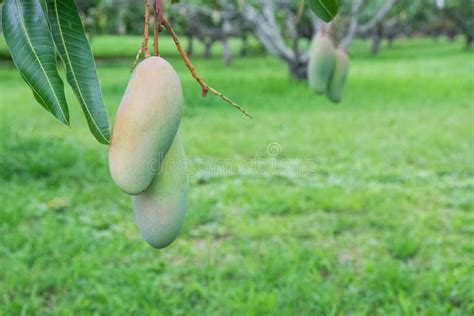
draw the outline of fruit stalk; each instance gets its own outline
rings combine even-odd
[[[141,54],[143,53],[146,57],[150,57],[150,54],[148,48],[149,28],[149,0],[144,0],[145,8],[145,13],[144,18],[145,16],[143,42],[137,53],[134,61],[131,68],[131,72],[132,72],[138,63]]]
[[[161,32],[161,27],[163,16],[163,11],[162,7],[161,0],[155,0],[154,5],[154,55],[156,56],[160,56],[159,51],[159,32]]]

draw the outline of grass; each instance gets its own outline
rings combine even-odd
[[[181,129],[191,163],[190,192],[185,225],[177,241],[166,250],[156,251],[145,244],[133,220],[129,197],[119,192],[109,177],[106,148],[94,142],[70,90],[68,94],[72,111],[72,129],[64,128],[39,106],[10,63],[0,64],[1,151],[0,156],[0,315],[402,315],[472,315],[474,311],[474,243],[474,163],[474,54],[462,50],[462,43],[411,40],[397,42],[393,49],[384,49],[377,58],[369,55],[367,43],[356,43],[352,53],[352,69],[344,102],[336,106],[310,92],[304,82],[289,81],[284,63],[265,55],[237,58],[232,66],[224,67],[221,60],[196,59],[196,67],[208,81],[245,106],[255,117],[250,121],[215,97],[199,98],[199,88],[174,53],[169,59],[182,77],[186,106]],[[109,113],[113,116],[128,78],[132,55],[127,62],[99,63],[99,72]]]
[[[143,37],[131,36],[97,35],[89,39],[95,57],[100,60],[109,59],[120,59],[132,62],[139,48]],[[178,56],[174,43],[169,36],[163,35],[160,38],[160,51],[163,55],[170,56]],[[10,59],[10,54],[3,35],[0,39],[0,59]],[[253,37],[249,39],[248,53],[262,53],[263,49]],[[204,46],[200,41],[194,40],[194,52],[197,57],[203,56],[204,51]],[[229,41],[232,48],[237,54],[242,46],[241,40],[233,39]],[[222,48],[220,44],[215,44],[212,48],[211,53],[218,56],[221,52]],[[180,39],[181,44],[187,49],[188,41],[185,37]],[[153,39],[150,37],[149,48],[152,49]]]

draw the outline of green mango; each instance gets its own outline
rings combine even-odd
[[[327,35],[319,33],[313,38],[308,66],[308,80],[310,88],[319,94],[324,94],[327,90],[329,82],[335,66],[336,58],[335,49],[333,43]]]
[[[346,52],[341,49],[336,49],[336,62],[333,73],[330,80],[327,92],[327,96],[331,101],[336,103],[342,100],[343,93],[347,79],[349,71],[349,58]]]
[[[167,247],[176,239],[184,220],[188,188],[188,179],[186,167],[186,159],[182,139],[178,133],[162,164],[160,172],[157,174],[152,183],[144,193],[132,197],[136,220],[138,225],[145,240],[153,247],[159,249]]]
[[[167,61],[159,57],[148,57],[135,68],[123,97],[117,113],[112,133],[112,138],[109,150],[109,166],[112,177],[117,186],[127,194],[135,195],[144,192],[152,182],[156,174],[160,170],[162,162],[173,142],[180,123],[183,105],[183,94],[181,84],[178,75]]]

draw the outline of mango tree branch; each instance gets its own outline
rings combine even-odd
[[[298,28],[303,18],[305,11],[305,4],[306,6],[305,0],[300,0],[298,7],[297,15],[295,19],[295,23],[294,23],[296,28]]]
[[[384,4],[376,13],[372,18],[372,19],[365,24],[360,26],[359,29],[359,33],[363,34],[368,32],[376,27],[380,22],[384,20],[393,7],[397,4],[397,0],[387,0]]]
[[[239,105],[235,102],[220,92],[213,88],[208,85],[199,75],[195,70],[185,51],[181,45],[177,36],[174,30],[169,22],[163,16],[162,23],[169,32],[184,62],[194,78],[199,84],[202,88],[202,94],[205,98],[209,91],[222,99],[237,109],[249,118],[253,117],[247,112]]]

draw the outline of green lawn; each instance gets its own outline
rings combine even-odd
[[[123,59],[133,61],[142,41],[142,37],[132,36],[122,36],[98,35],[90,38],[91,46],[93,50],[95,57],[99,59]],[[169,36],[160,36],[160,52],[165,56],[173,55],[177,57],[178,53],[174,43]],[[263,49],[252,36],[249,40],[248,54],[263,53]],[[3,36],[0,36],[0,59],[9,59],[9,51]],[[204,51],[204,45],[195,39],[194,44],[194,51],[196,56],[202,56]],[[233,49],[237,55],[242,45],[241,40],[233,38],[230,42]],[[220,43],[216,43],[213,47],[211,53],[216,55],[222,51]],[[184,37],[179,40],[185,49],[188,45],[188,40]],[[149,43],[149,48],[152,49],[152,39]]]
[[[11,64],[0,63],[0,241],[0,315],[420,315],[472,315],[474,311],[474,195],[474,53],[462,51],[462,43],[419,41],[397,41],[394,47],[372,58],[366,43],[356,43],[345,101],[337,106],[311,93],[304,82],[289,81],[286,66],[275,58],[253,55],[245,59],[237,58],[232,66],[224,67],[220,59],[196,59],[195,66],[209,82],[245,106],[255,117],[251,121],[213,96],[201,98],[199,89],[174,52],[169,59],[181,76],[187,105],[181,128],[191,165],[190,194],[185,225],[177,241],[166,250],[154,251],[142,239],[133,219],[130,197],[120,193],[109,178],[106,147],[97,144],[88,131],[83,117],[69,90],[72,128],[63,127],[39,106]],[[128,62],[99,62],[99,73],[111,120],[127,83],[134,50],[132,46]],[[267,152],[278,147],[282,150],[275,156]],[[116,38],[110,49],[121,47]]]

